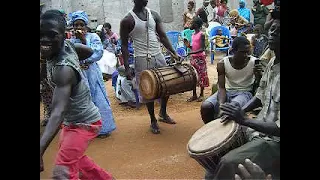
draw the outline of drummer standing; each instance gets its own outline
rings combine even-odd
[[[230,104],[225,104],[221,106],[223,116],[228,114],[229,118],[241,125],[249,127],[248,132],[249,142],[231,151],[221,158],[221,160],[216,170],[213,174],[215,175],[215,179],[233,179],[234,177],[236,166],[247,158],[249,158],[263,169],[267,174],[271,174],[273,178],[280,179],[280,101],[280,16],[276,16],[269,30],[269,48],[275,52],[275,57],[271,59],[262,78],[256,95],[241,109]],[[249,118],[244,116],[244,112],[247,112],[262,105],[262,109],[255,120]],[[207,172],[206,179],[212,179],[213,177],[212,172]]]
[[[164,31],[162,23],[161,18],[158,13],[150,9],[146,8],[148,0],[134,0],[134,7],[124,18],[120,23],[121,49],[123,56],[126,73],[128,79],[132,79],[131,75],[128,60],[129,59],[128,44],[129,36],[132,38],[135,58],[135,75],[138,88],[139,86],[139,78],[141,71],[156,67],[162,67],[167,65],[164,56],[161,52],[160,45],[158,38],[158,36],[160,41],[176,58],[178,57]],[[151,120],[151,131],[155,134],[159,134],[160,132],[154,112],[154,101],[145,101],[139,94],[139,102],[146,103]],[[159,121],[161,121],[170,124],[175,124],[176,122],[167,114],[166,110],[167,104],[169,97],[162,97],[161,100],[161,107],[159,115],[160,117]]]

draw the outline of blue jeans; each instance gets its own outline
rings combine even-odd
[[[251,92],[245,91],[226,91],[226,102],[230,103],[234,103],[240,105],[238,106],[242,107],[253,97]],[[220,92],[217,92],[205,100],[205,102],[210,102],[214,107],[214,113],[215,111],[214,119],[216,119],[218,115],[216,112],[219,112],[219,108],[218,93]]]

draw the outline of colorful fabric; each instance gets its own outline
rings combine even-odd
[[[252,43],[254,44],[253,51],[253,56],[259,58],[262,54],[266,48],[268,44],[268,40],[267,36],[263,35],[262,34],[260,38],[255,38],[254,36],[253,41]]]
[[[198,86],[201,87],[208,87],[209,85],[209,80],[207,72],[206,57],[207,56],[203,55],[201,56],[192,56],[190,63],[196,70],[199,78]]]

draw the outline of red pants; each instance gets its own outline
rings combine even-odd
[[[78,126],[63,126],[60,136],[59,148],[55,163],[55,166],[53,172],[53,179],[66,180],[64,179],[79,180],[79,171],[81,174],[80,179],[93,180],[112,180],[112,175],[108,173],[101,168],[97,165],[88,157],[84,154],[88,146],[90,140],[91,140],[97,136],[101,127],[101,121],[99,121],[90,125]]]

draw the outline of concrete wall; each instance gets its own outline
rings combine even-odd
[[[95,28],[98,24],[102,24],[105,22],[109,22],[112,26],[113,32],[119,32],[119,25],[121,20],[133,7],[133,0],[41,0],[39,1],[45,3],[43,10],[52,9],[64,9],[66,13],[69,13],[78,10],[83,10],[87,12],[90,20],[97,20],[97,22],[90,22],[89,26]],[[149,0],[148,7],[158,12],[162,17],[164,22],[164,26],[166,31],[171,30],[176,30],[180,31],[183,29],[182,20],[182,15],[184,11],[187,7],[188,0]],[[237,8],[239,1],[237,0],[229,0],[228,5],[231,9]],[[195,0],[196,4],[196,9],[201,8],[203,0]],[[246,0],[247,4],[247,8],[252,8],[252,0]],[[209,4],[209,12],[213,12],[211,7]],[[253,19],[253,16],[250,18]]]

